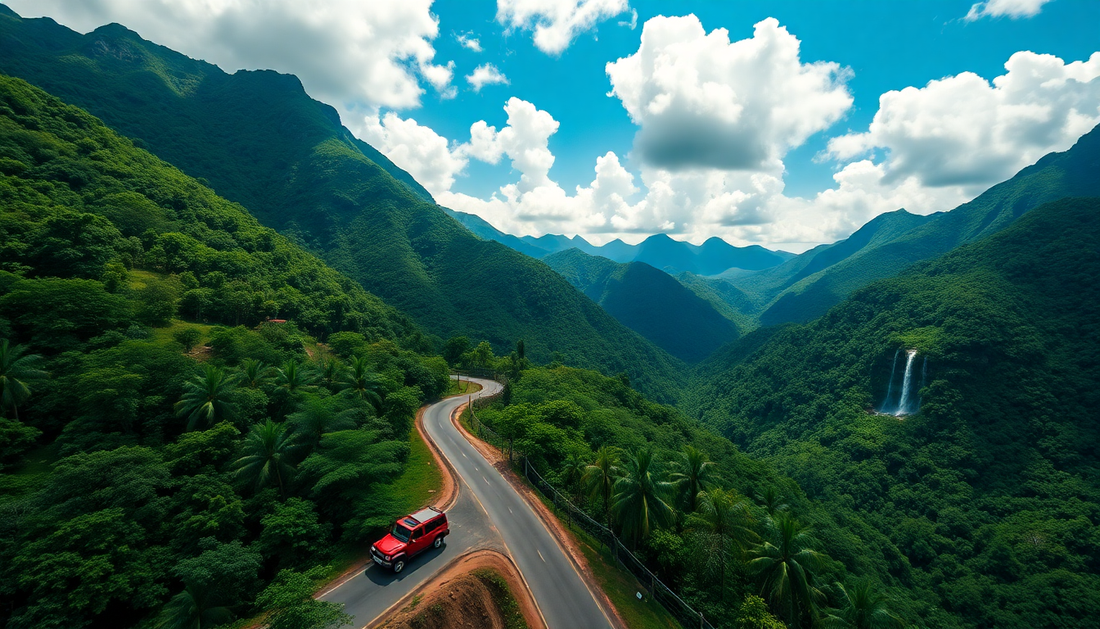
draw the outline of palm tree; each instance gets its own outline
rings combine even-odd
[[[42,359],[40,355],[34,354],[23,356],[24,348],[20,346],[12,346],[6,338],[0,341],[0,413],[10,407],[14,414],[14,419],[19,420],[18,405],[23,403],[31,394],[31,384],[48,378],[48,373],[37,368]]]
[[[228,374],[222,368],[212,365],[205,365],[203,372],[184,384],[184,392],[175,407],[177,417],[188,417],[187,430],[192,430],[201,424],[209,426],[224,420],[232,419],[235,415],[235,408],[229,400],[239,374]]]
[[[816,550],[817,540],[811,535],[809,527],[801,523],[791,515],[779,512],[769,523],[769,538],[750,552],[751,560],[748,565],[749,570],[760,576],[762,584],[762,596],[767,599],[779,616],[793,626],[801,626],[812,623],[817,617],[819,603],[824,600],[824,595],[815,585],[813,571],[818,569],[825,560],[825,556]]]
[[[707,459],[706,455],[701,450],[687,444],[674,464],[675,468],[669,479],[672,483],[683,502],[685,513],[691,513],[697,510],[697,497],[713,485],[716,464]]]
[[[562,475],[562,479],[569,491],[572,498],[576,500],[578,494],[577,490],[580,485],[585,473],[587,465],[584,458],[578,451],[574,450],[566,457],[563,466]]]
[[[339,385],[342,374],[342,366],[340,362],[333,358],[322,358],[317,363],[314,369],[314,372],[328,390],[334,390]]]
[[[769,516],[774,517],[776,513],[787,510],[789,506],[786,502],[784,497],[775,487],[769,486],[762,492],[758,492],[755,496],[757,500],[766,510]]]
[[[873,583],[867,578],[855,583],[849,591],[837,582],[836,588],[840,591],[844,605],[842,609],[831,611],[823,620],[823,626],[832,629],[891,629],[903,627],[905,623],[888,609],[889,597],[876,589]]]
[[[759,538],[752,529],[753,519],[746,499],[735,491],[712,487],[709,491],[700,491],[697,497],[698,512],[690,516],[689,525],[693,530],[693,536],[701,548],[708,569],[718,574],[721,592],[724,597],[725,578],[730,564],[743,553],[748,544]]]
[[[218,605],[219,592],[213,587],[185,582],[185,589],[166,603],[155,625],[157,629],[205,629],[228,623],[233,619],[233,615],[227,607]]]
[[[275,378],[277,385],[289,393],[294,394],[310,391],[313,387],[313,380],[310,373],[295,359],[289,359],[280,367],[275,369]]]
[[[381,389],[381,382],[377,375],[373,373],[369,360],[365,357],[356,357],[343,374],[343,381],[344,389],[347,393],[370,403],[377,410],[381,405],[382,401],[380,393]]]
[[[334,412],[331,398],[323,399],[310,399],[300,406],[298,411],[287,416],[286,423],[291,426],[299,444],[314,447],[326,433],[357,428],[355,420],[356,409],[349,409],[339,412]]]
[[[623,471],[618,467],[619,459],[617,450],[608,446],[603,446],[596,452],[596,458],[593,464],[587,466],[581,481],[592,500],[601,499],[604,512],[604,519],[610,529],[611,524],[610,515],[611,498],[614,484]]]
[[[271,370],[266,364],[259,360],[250,358],[244,359],[241,363],[241,374],[246,387],[254,389],[258,388],[270,380],[271,376]]]
[[[274,481],[285,496],[285,486],[293,477],[295,470],[291,461],[298,447],[291,433],[287,431],[285,425],[268,419],[265,423],[253,425],[242,446],[243,455],[233,463],[234,475],[259,490]]]
[[[632,539],[635,544],[647,537],[655,526],[669,525],[675,517],[675,510],[665,501],[672,493],[672,483],[659,480],[659,466],[653,459],[652,451],[648,449],[639,449],[624,460],[623,475],[613,484],[614,497],[611,510],[620,523],[623,535]]]

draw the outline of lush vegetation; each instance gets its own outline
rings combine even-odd
[[[425,340],[408,320],[289,240],[260,225],[243,210],[112,132],[94,118],[16,79],[0,76],[0,467],[0,624],[10,627],[160,626],[207,627],[263,610],[271,627],[331,627],[347,619],[339,609],[309,597],[341,543],[363,545],[410,505],[392,481],[409,480],[402,472],[410,451],[411,416],[423,402],[443,394],[450,385],[444,359],[418,353]],[[33,466],[22,462],[33,448]]]
[[[488,341],[500,352],[525,338],[532,359],[545,363],[557,351],[572,363],[614,373],[626,371],[639,387],[665,400],[683,383],[682,364],[615,320],[543,264],[497,243],[480,240],[443,212],[412,179],[342,127],[334,109],[309,98],[297,78],[268,71],[227,74],[215,67],[148,42],[119,25],[108,25],[83,36],[46,19],[22,19],[6,9],[0,16],[0,71],[24,79],[92,113],[191,176],[203,178],[222,197],[241,203],[265,225],[279,230],[409,316],[438,340],[461,334]]]
[[[905,592],[893,599],[877,580],[874,563],[864,558],[890,545],[872,530],[868,544],[842,528],[843,522],[805,497],[793,481],[776,473],[773,468],[741,454],[736,446],[670,407],[648,401],[622,378],[610,378],[591,371],[559,366],[525,369],[510,381],[504,400],[478,412],[478,417],[512,442],[513,447],[595,519],[607,523],[656,572],[716,626],[766,628],[799,627],[828,622],[839,627],[868,625],[845,624],[844,615],[859,615],[865,603],[874,603],[890,621],[912,612]],[[846,592],[864,592],[868,595],[852,603]]]
[[[751,454],[766,457],[836,516],[855,537],[890,541],[861,560],[879,579],[910,594],[914,614],[929,627],[1082,627],[1100,614],[1100,516],[1100,431],[1094,419],[1100,400],[1100,206],[1097,199],[1067,199],[1031,210],[1003,231],[860,291],[813,324],[756,332],[700,366],[696,385],[686,404],[691,414],[714,426]],[[886,394],[896,350],[915,349],[928,361],[919,413],[902,418],[874,413]]]
[[[914,263],[935,258],[962,244],[972,242],[1001,230],[1035,207],[1068,196],[1100,196],[1100,170],[1096,167],[1100,152],[1100,129],[1095,129],[1078,140],[1077,144],[1066,152],[1049,154],[1006,181],[991,188],[973,200],[948,212],[927,216],[916,216],[901,210],[876,217],[847,239],[831,245],[820,246],[772,268],[723,278],[688,282],[703,297],[712,301],[726,300],[731,309],[765,326],[794,322],[807,322],[819,317],[854,291],[875,281],[896,275]]]
[[[676,357],[690,363],[698,362],[720,347],[738,338],[738,328],[724,317],[710,304],[687,289],[668,274],[639,261],[621,265],[608,259],[587,254],[577,249],[570,249],[545,257],[544,261],[577,288],[621,322]]]

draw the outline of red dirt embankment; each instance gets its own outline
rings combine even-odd
[[[388,617],[380,619],[374,626],[387,629],[480,629],[484,628],[505,629],[505,620],[489,588],[482,580],[471,574],[475,570],[488,568],[504,579],[527,624],[530,629],[545,629],[541,615],[521,579],[517,569],[510,559],[496,551],[482,549],[457,558],[437,575],[394,606],[395,611]]]

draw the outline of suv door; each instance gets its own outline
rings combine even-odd
[[[408,554],[411,556],[419,553],[426,548],[426,538],[424,534],[424,527],[420,526],[413,531],[410,537]]]

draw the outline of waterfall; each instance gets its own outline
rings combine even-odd
[[[889,407],[892,396],[892,388],[895,376],[898,356],[900,352],[900,348],[895,351],[890,378],[888,384],[888,389],[881,408],[885,411]]]
[[[911,349],[907,351],[907,357],[905,370],[903,378],[903,384],[901,396],[898,406],[894,415],[900,416],[911,413],[909,409],[912,389],[913,371],[913,366],[914,360],[917,354],[916,350]]]

